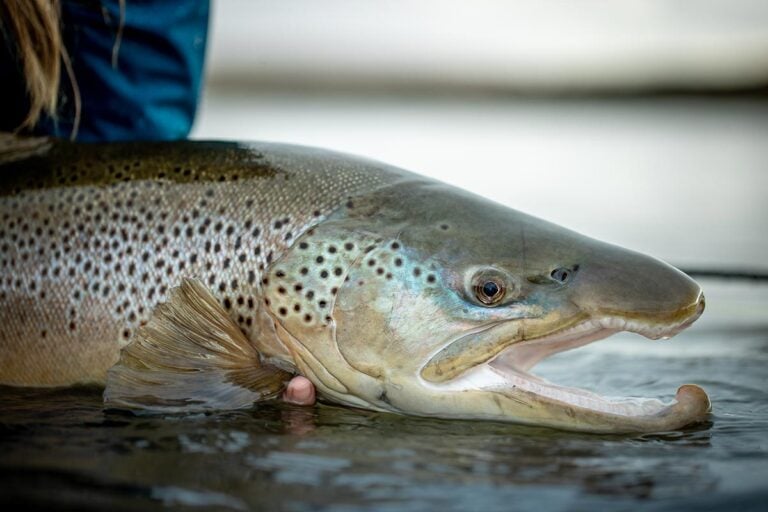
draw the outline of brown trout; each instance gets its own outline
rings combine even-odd
[[[5,135],[0,141],[0,384],[20,386],[64,386],[79,383],[106,383],[105,399],[108,407],[172,411],[245,407],[278,394],[292,374],[306,375],[324,400],[356,407],[414,415],[504,421],[594,432],[669,431],[704,419],[710,408],[708,396],[696,385],[683,385],[669,403],[649,398],[606,398],[585,390],[556,385],[529,373],[545,357],[627,330],[655,339],[670,337],[692,323],[703,312],[704,300],[699,286],[680,271],[653,258],[591,239],[436,181],[377,162],[323,150],[271,143],[173,142],[79,144],[47,139],[18,139]]]

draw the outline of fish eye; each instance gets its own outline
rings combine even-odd
[[[564,284],[569,280],[573,272],[570,269],[561,267],[562,268],[557,268],[552,271],[550,275],[553,280],[558,282]]]
[[[499,303],[503,298],[505,294],[505,285],[498,277],[481,279],[475,286],[474,289],[476,298],[482,303],[489,306]]]
[[[467,299],[474,303],[488,307],[498,306],[503,302],[507,302],[515,297],[518,291],[514,278],[502,270],[492,267],[487,267],[479,268],[475,267],[465,274],[465,292]]]

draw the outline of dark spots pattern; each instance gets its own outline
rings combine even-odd
[[[330,308],[345,276],[345,265],[336,260],[339,253],[357,254],[356,246],[366,244],[354,236],[323,245],[322,237],[315,237],[312,244],[300,236],[309,223],[338,207],[339,202],[351,201],[350,191],[378,179],[363,173],[333,171],[335,177],[309,193],[307,204],[318,203],[307,211],[278,216],[283,199],[273,189],[268,193],[252,188],[247,198],[220,187],[252,177],[250,169],[239,164],[219,176],[230,160],[217,160],[217,165],[146,165],[142,158],[117,159],[109,155],[87,156],[91,150],[84,150],[84,161],[52,170],[53,184],[59,183],[67,188],[48,189],[47,178],[20,177],[13,195],[0,197],[0,268],[4,270],[0,285],[0,297],[5,302],[11,293],[34,294],[48,308],[52,297],[83,309],[101,305],[120,323],[119,334],[133,333],[184,276],[200,278],[242,325],[252,326],[255,301],[253,288],[269,271],[271,263],[281,257],[291,242],[300,237],[298,248],[311,249],[312,259],[322,254],[322,262],[308,260],[283,275],[285,298],[294,301],[285,307],[303,320],[308,314],[310,322],[324,318],[313,311],[320,299]],[[60,325],[45,329],[49,339],[55,331],[88,327],[74,314]],[[168,195],[167,191],[179,181],[191,184],[182,193]],[[314,290],[312,299],[305,299],[308,284],[322,280],[326,282]],[[261,157],[253,151],[246,165],[256,165]],[[276,292],[277,281],[264,286]],[[306,300],[315,304],[307,309]]]

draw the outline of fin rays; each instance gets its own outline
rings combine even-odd
[[[206,288],[199,281],[184,279],[180,287],[172,290],[168,301],[158,306],[149,322],[139,329],[130,345],[124,348],[119,361],[108,373],[104,397],[106,406],[112,408],[172,413],[245,408],[258,401],[274,398],[280,394],[291,377],[290,373],[273,366],[263,364],[259,353]]]

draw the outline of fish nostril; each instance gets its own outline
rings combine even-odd
[[[569,268],[555,268],[550,274],[550,277],[555,281],[559,283],[564,284],[571,278],[572,272]]]

